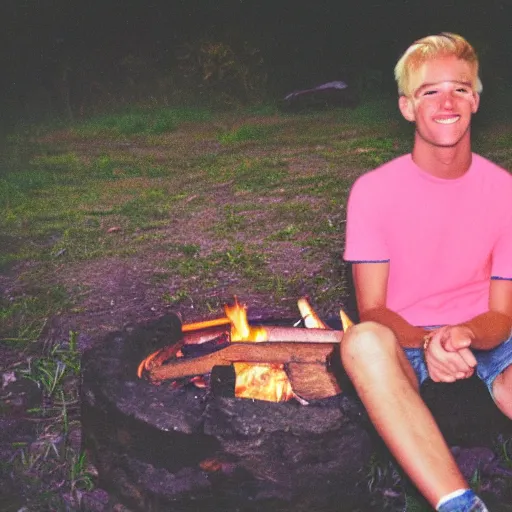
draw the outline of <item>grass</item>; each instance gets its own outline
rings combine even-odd
[[[269,143],[271,137],[279,131],[279,126],[273,126],[253,124],[245,124],[238,128],[230,131],[225,132],[218,136],[218,139],[221,144],[227,145],[251,141],[255,141]]]
[[[223,304],[235,294],[247,298],[249,309],[256,302],[287,316],[294,314],[297,297],[309,294],[321,315],[336,314],[347,289],[341,256],[346,202],[350,187],[359,175],[410,149],[411,127],[399,120],[395,99],[367,101],[357,108],[285,116],[273,107],[260,106],[234,112],[218,112],[201,108],[135,109],[96,117],[56,129],[42,126],[27,127],[10,137],[8,148],[0,162],[0,277],[4,286],[0,296],[0,344],[24,355],[16,371],[37,382],[43,391],[45,407],[33,413],[44,418],[39,451],[20,445],[16,465],[20,475],[59,473],[72,493],[88,487],[92,481],[83,455],[64,441],[77,425],[77,376],[79,365],[75,332],[64,342],[55,339],[43,346],[51,319],[90,315],[95,297],[111,297],[108,274],[97,277],[95,265],[111,261],[111,270],[131,261],[138,268],[133,277],[140,287],[145,283],[161,307],[192,312],[196,317],[219,316]],[[489,116],[479,119],[475,133],[475,149],[504,166],[512,165],[512,126]],[[391,469],[376,462],[368,477],[374,487],[394,477]],[[503,440],[501,449],[510,463],[510,440]],[[46,504],[57,498],[45,496]]]
[[[18,378],[33,381],[42,392],[41,406],[28,409],[26,413],[40,423],[39,433],[36,441],[31,443],[20,443],[16,445],[11,469],[17,476],[16,488],[28,487],[31,491],[26,498],[29,510],[64,510],[66,506],[62,499],[63,490],[69,493],[75,503],[79,503],[81,492],[94,489],[94,476],[84,453],[73,439],[80,430],[78,385],[81,355],[77,348],[77,333],[71,331],[67,341],[59,343],[50,343],[40,352],[31,351],[26,364],[18,367]],[[54,480],[59,480],[60,490],[52,489]]]
[[[20,296],[0,297],[0,319],[2,328],[0,342],[23,345],[38,340],[50,316],[56,314],[69,305],[69,297],[66,291],[60,286],[33,288]]]
[[[102,135],[106,135],[114,138],[119,137],[139,135],[159,135],[175,131],[184,123],[210,120],[212,116],[209,110],[190,108],[164,108],[148,110],[131,109],[124,113],[98,116],[74,127],[73,132],[77,135],[83,137],[96,137]]]

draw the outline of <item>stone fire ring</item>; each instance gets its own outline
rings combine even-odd
[[[136,377],[136,368],[141,359],[158,348],[177,341],[180,335],[180,321],[176,315],[167,315],[159,320],[111,334],[84,355],[82,363],[82,417],[84,448],[99,474],[99,485],[132,510],[146,512],[168,510],[175,512],[197,510],[213,512],[277,510],[355,510],[364,498],[357,489],[364,488],[364,470],[372,452],[372,436],[360,425],[364,415],[358,400],[342,395],[303,406],[294,401],[281,404],[216,395],[209,390],[189,386],[172,390],[168,384],[157,386]]]

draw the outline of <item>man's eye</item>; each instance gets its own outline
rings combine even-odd
[[[458,88],[456,91],[460,93],[464,93],[465,94],[469,93],[469,89],[465,88]]]
[[[436,94],[437,91],[435,90],[427,90],[422,94],[425,96],[432,95]]]

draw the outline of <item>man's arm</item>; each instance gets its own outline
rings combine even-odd
[[[402,346],[408,348],[414,348],[421,347],[423,343],[423,336],[428,332],[424,329],[413,326],[399,315],[386,307],[387,287],[389,272],[389,262],[353,263],[352,267],[358,310],[361,321],[374,321],[386,326],[391,329]]]
[[[452,338],[449,342],[445,344],[447,350],[458,350],[459,343],[463,342],[464,338],[469,338],[469,342],[472,348],[484,350],[489,350],[497,346],[508,339],[512,333],[512,280],[499,279],[495,279],[490,281],[489,308],[490,310],[452,328],[453,332]]]

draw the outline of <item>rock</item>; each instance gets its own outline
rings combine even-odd
[[[371,455],[371,437],[356,421],[365,414],[356,400],[341,395],[304,406],[297,402],[275,403],[212,395],[208,389],[199,389],[189,386],[176,390],[165,384],[157,386],[136,378],[135,372],[138,362],[154,348],[178,340],[179,322],[170,317],[152,328],[148,325],[109,335],[103,343],[85,354],[82,364],[82,412],[83,438],[88,457],[98,470],[100,486],[111,492],[114,498],[134,510],[160,510],[187,511],[192,507],[219,512],[260,510],[265,506],[279,505],[280,510],[293,510],[306,499],[317,509],[355,498],[355,490],[362,477],[361,472]]]

